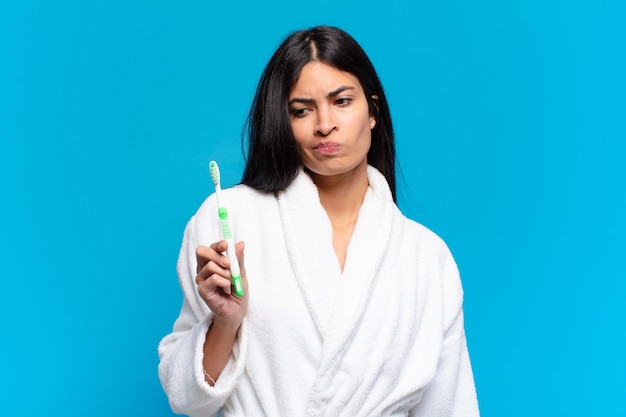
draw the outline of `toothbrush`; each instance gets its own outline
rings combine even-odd
[[[215,189],[217,198],[218,214],[220,221],[223,239],[227,241],[228,245],[226,252],[230,262],[230,270],[232,282],[237,296],[242,297],[243,295],[243,290],[240,270],[238,261],[235,250],[235,242],[231,230],[228,217],[228,213],[226,207],[223,205],[221,197],[220,176],[219,167],[215,161],[211,161],[209,164],[209,170]]]

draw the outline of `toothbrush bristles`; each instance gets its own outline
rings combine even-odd
[[[211,177],[213,182],[216,187],[219,187],[220,183],[220,175],[219,168],[216,162],[212,160],[209,164],[209,169]]]

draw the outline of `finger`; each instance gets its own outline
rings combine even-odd
[[[211,261],[215,262],[215,263],[224,267],[228,267],[228,258],[221,253],[227,249],[227,242],[223,240],[218,242],[213,243],[210,247],[204,246],[197,246],[196,251],[197,264],[196,273],[199,273],[201,269]]]
[[[217,288],[221,288],[223,292],[229,295],[231,294],[231,281],[230,277],[225,277],[221,275],[217,274],[211,274],[206,280],[202,281],[198,285],[198,291],[202,294],[207,294],[213,292],[213,290]]]
[[[244,288],[244,296],[247,296],[248,292],[248,284],[247,275],[245,267],[245,242],[241,241],[235,244],[235,249],[240,269],[242,279],[242,283]]]
[[[235,249],[240,268],[241,270],[245,269],[244,262],[244,260],[245,242],[241,241],[235,244]]]
[[[210,245],[210,248],[219,253],[222,253],[226,251],[228,246],[228,242],[225,240],[221,240],[219,241],[214,243]]]
[[[198,246],[196,249],[196,258],[197,262],[196,273],[200,273],[198,272],[208,263],[209,259],[209,252],[211,249],[206,246]]]
[[[204,281],[207,280],[210,276],[215,275],[221,276],[225,278],[230,278],[230,271],[228,268],[221,265],[211,260],[199,270],[196,276],[196,282],[199,284]]]

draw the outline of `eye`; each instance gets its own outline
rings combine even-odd
[[[303,117],[311,110],[303,106],[303,108],[301,108],[291,109],[290,112],[294,117]]]
[[[352,98],[346,97],[340,97],[335,100],[335,104],[341,107],[344,107],[348,105],[352,102]]]

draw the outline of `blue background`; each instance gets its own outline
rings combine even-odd
[[[351,33],[370,55],[385,86],[394,118],[401,167],[400,204],[405,213],[439,233],[449,244],[460,266],[466,293],[466,328],[483,416],[597,416],[626,414],[624,341],[626,277],[626,191],[626,6],[620,1],[377,1],[268,2],[228,2],[112,1],[5,1],[0,4],[0,214],[1,414],[9,416],[63,415],[70,416],[172,416],[157,377],[157,343],[170,329],[182,302],[174,269],[184,225],[212,188],[206,166],[211,158],[220,162],[224,185],[237,184],[243,167],[240,134],[259,75],[273,50],[289,31],[318,24],[336,24]]]

